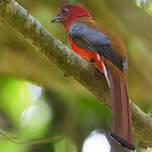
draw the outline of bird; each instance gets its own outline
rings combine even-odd
[[[108,30],[100,24],[94,20],[89,12],[84,8],[78,5],[72,4],[68,4],[63,6],[57,11],[57,15],[52,18],[51,23],[58,23],[62,24],[66,32],[66,34],[70,42],[73,51],[81,57],[87,61],[90,62],[98,69],[103,73],[106,79],[109,86],[112,100],[112,125],[110,133],[113,138],[119,143],[126,148],[130,150],[135,150],[135,147],[133,139],[132,126],[131,112],[130,111],[128,90],[126,73],[128,68],[128,60],[125,46],[119,36]]]

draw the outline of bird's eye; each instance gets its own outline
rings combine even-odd
[[[69,9],[67,8],[63,8],[62,10],[62,14],[63,14],[69,11]]]

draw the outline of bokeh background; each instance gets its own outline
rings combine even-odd
[[[88,137],[91,132],[97,129],[102,129],[110,126],[111,114],[95,97],[82,86],[71,78],[64,75],[55,65],[50,63],[46,58],[38,54],[34,47],[27,42],[24,37],[4,24],[0,23],[0,128],[12,135],[16,135],[21,140],[36,139],[62,135],[62,139],[50,143],[34,145],[24,144],[17,144],[0,136],[0,152],[74,152],[81,151],[84,140]],[[152,0],[95,0],[34,0],[17,0],[17,2],[30,12],[34,17],[38,19],[45,28],[56,37],[69,46],[69,42],[61,25],[50,24],[51,19],[56,13],[59,7],[65,4],[70,3],[78,4],[90,11],[94,19],[110,30],[120,35],[126,46],[129,60],[128,78],[129,94],[131,99],[135,103],[146,113],[152,113],[152,43]],[[135,138],[136,142],[138,146],[138,139]],[[142,151],[141,149],[137,148],[137,151]]]

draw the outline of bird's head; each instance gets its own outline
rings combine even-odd
[[[80,17],[87,17],[91,19],[92,18],[89,12],[80,6],[76,5],[65,5],[63,6],[58,10],[57,15],[52,18],[51,22],[54,23],[60,23],[67,29],[70,23],[76,19]]]

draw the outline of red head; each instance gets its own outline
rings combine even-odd
[[[83,8],[77,5],[64,5],[64,6],[60,8],[57,14],[57,16],[53,17],[52,21],[50,22],[55,23],[59,23],[63,24],[66,29],[67,29],[70,23],[76,19],[80,17],[85,17],[83,16],[90,18],[90,19],[92,18],[89,12]]]

